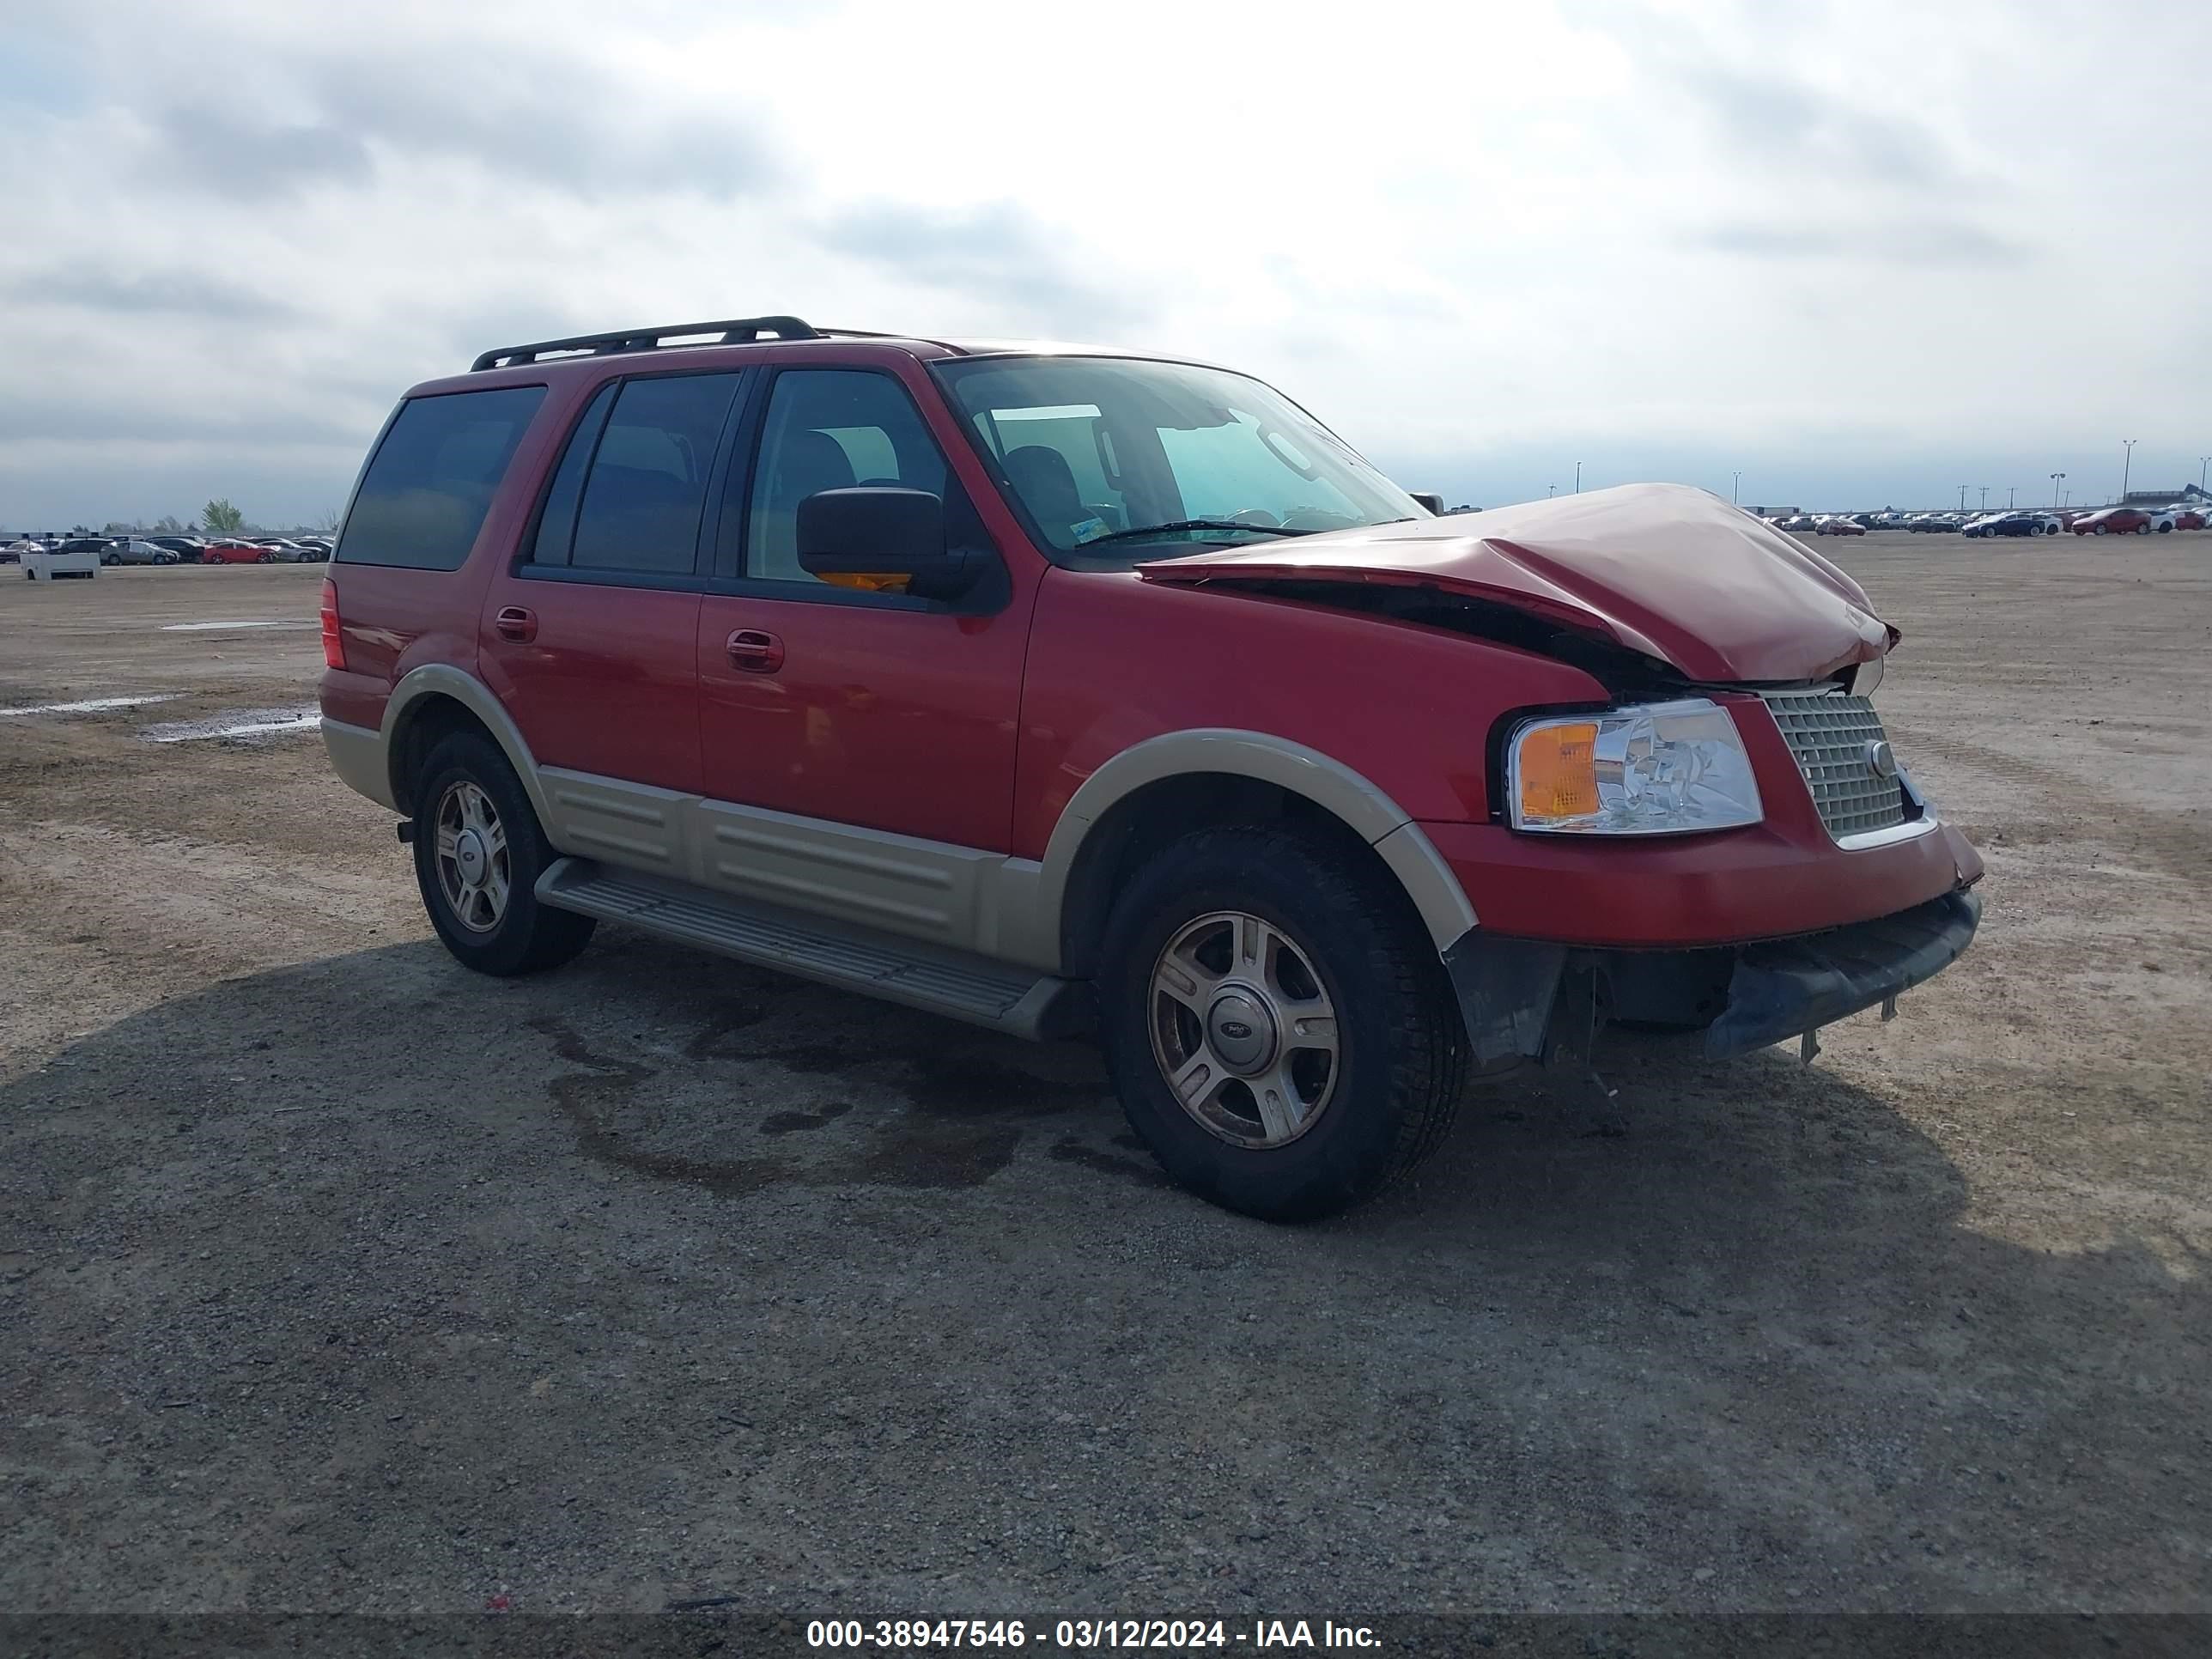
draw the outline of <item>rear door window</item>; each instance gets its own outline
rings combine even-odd
[[[595,435],[587,418],[571,446],[596,439],[574,513],[574,528],[564,562],[556,539],[549,544],[543,524],[534,559],[616,574],[690,575],[697,564],[700,526],[709,477],[733,404],[739,376],[726,373],[643,378],[625,381]],[[549,514],[564,504],[549,500]]]
[[[334,555],[343,562],[439,570],[456,570],[465,562],[522,438],[545,397],[544,386],[515,386],[410,398],[396,415],[363,473]]]

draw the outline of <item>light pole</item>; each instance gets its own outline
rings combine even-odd
[[[2016,486],[2009,486],[2008,489],[2008,511],[2012,510],[2014,505],[2014,499],[2016,495]]]
[[[1965,495],[1969,486],[1963,483],[1959,487],[1960,501],[1960,511],[1962,514],[1965,511]]]
[[[2123,487],[2119,498],[2124,503],[2127,494],[2129,479],[2131,469],[2131,454],[2132,449],[2138,440],[2124,441],[2124,472]]]
[[[1574,487],[1574,493],[1579,493],[1583,463],[1578,460],[1576,464],[1576,470]]]
[[[2206,488],[2207,463],[2212,463],[2212,457],[2200,457],[2200,492]]]
[[[1736,471],[1734,474],[1734,483],[1732,487],[1731,503],[1736,505],[1740,497],[1741,471]]]
[[[1547,500],[1555,495],[1557,488],[1556,483],[1547,484]]]
[[[1983,512],[1986,512],[1987,497],[1989,486],[1980,486],[1980,508]]]
[[[2054,471],[2050,477],[2054,484],[2054,508],[2062,505],[2060,485],[2067,475],[2062,471]]]

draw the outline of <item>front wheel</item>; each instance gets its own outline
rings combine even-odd
[[[103,556],[100,562],[104,566],[112,567],[119,566],[122,561],[119,556],[111,553]]]
[[[1279,828],[1237,827],[1198,831],[1155,857],[1123,892],[1108,927],[1098,979],[1102,1030],[1109,1071],[1131,1125],[1175,1181],[1213,1203],[1261,1218],[1293,1222],[1328,1216],[1361,1202],[1416,1165],[1443,1137],[1464,1087],[1468,1056],[1458,1010],[1434,948],[1403,897],[1379,872],[1356,864],[1360,848],[1338,850]]]
[[[418,884],[429,919],[447,950],[466,966],[495,976],[517,976],[555,967],[572,958],[586,945],[596,926],[592,919],[543,905],[535,898],[535,884],[554,856],[526,793],[505,756],[487,736],[459,732],[441,741],[429,757],[415,794],[413,849]]]

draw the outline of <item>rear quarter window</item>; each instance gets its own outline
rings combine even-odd
[[[333,556],[337,561],[438,570],[456,570],[465,562],[520,441],[546,396],[544,386],[516,386],[418,398],[405,402],[390,424],[365,469]]]

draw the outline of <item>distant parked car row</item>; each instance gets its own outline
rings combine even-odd
[[[1776,527],[1793,532],[1838,536],[1863,535],[1872,530],[1900,530],[1917,533],[1959,533],[1969,538],[2055,536],[2070,529],[2076,534],[2159,533],[2208,528],[2208,515],[2203,508],[2145,509],[2118,507],[2075,510],[2014,509],[1984,514],[1867,512],[1851,514],[1797,514],[1769,520]]]
[[[1870,520],[1876,515],[1827,515],[1799,514],[1771,520],[1776,527],[1798,533],[1812,533],[1833,536],[1863,536],[1868,532]]]
[[[103,565],[143,564],[314,562],[330,559],[334,544],[321,537],[212,538],[190,535],[156,534],[153,535],[27,538],[0,548],[0,563],[18,563],[24,550],[92,554]]]

